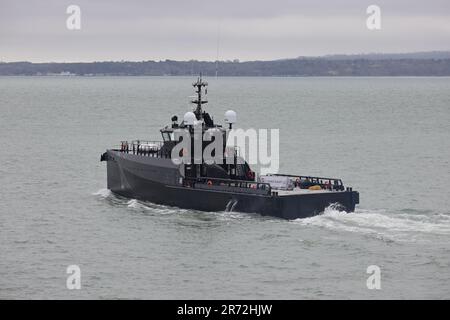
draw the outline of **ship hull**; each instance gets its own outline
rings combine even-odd
[[[182,208],[213,212],[218,211],[233,211],[257,214],[287,219],[293,219],[310,217],[322,213],[329,205],[336,204],[343,210],[349,212],[354,211],[356,205],[359,201],[359,194],[355,191],[343,191],[303,194],[282,195],[245,193],[210,189],[206,188],[191,188],[183,186],[179,183],[181,175],[178,169],[170,159],[146,157],[109,150],[107,150],[107,174],[108,188],[114,193],[125,197]]]

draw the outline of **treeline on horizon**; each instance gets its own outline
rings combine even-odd
[[[18,76],[23,75],[27,76],[65,74],[71,74],[84,76],[192,76],[201,73],[206,76],[215,76],[217,71],[218,76],[450,76],[450,58],[434,59],[419,59],[415,58],[374,60],[370,59],[353,59],[299,58],[293,59],[266,61],[251,61],[247,62],[231,61],[210,62],[206,61],[176,61],[172,60],[132,62],[127,61],[113,62],[65,63],[0,62],[0,76]]]

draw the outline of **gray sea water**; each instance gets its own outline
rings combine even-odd
[[[355,213],[340,212],[329,208],[322,215],[302,220],[288,221],[234,212],[211,213],[185,210],[116,197],[106,189],[106,167],[99,160],[101,152],[125,139],[159,139],[159,128],[169,123],[173,114],[181,115],[189,109],[188,96],[192,95],[192,78],[106,77],[0,77],[0,298],[67,299],[143,298],[198,299],[204,298],[299,299],[337,299],[450,298],[450,78],[209,78],[209,102],[207,109],[221,120],[226,109],[235,109],[241,128],[280,128],[280,172],[337,177],[360,192],[360,204]],[[77,264],[81,270],[81,290],[68,290],[66,267]],[[369,290],[366,285],[370,264],[381,268],[381,290]]]

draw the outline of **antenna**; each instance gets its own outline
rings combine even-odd
[[[205,81],[202,81],[202,75],[200,72],[200,75],[197,80],[197,81],[192,84],[194,88],[196,88],[195,92],[197,93],[197,97],[196,97],[190,102],[197,105],[195,110],[194,113],[198,121],[202,118],[202,104],[204,104],[208,102],[206,99],[202,101],[202,88],[204,88],[205,89],[205,93],[206,95],[206,88],[209,84]]]

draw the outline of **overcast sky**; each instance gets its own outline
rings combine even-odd
[[[218,47],[220,60],[265,60],[340,53],[363,53],[382,52],[389,53],[446,50],[450,50],[450,0],[340,0],[270,0],[121,0],[0,0],[0,61],[45,61],[156,60],[172,59],[177,60],[216,60]],[[66,8],[73,3],[81,8],[81,30],[70,31],[66,27]],[[366,26],[366,9],[371,3],[381,7],[381,30],[368,30]]]

